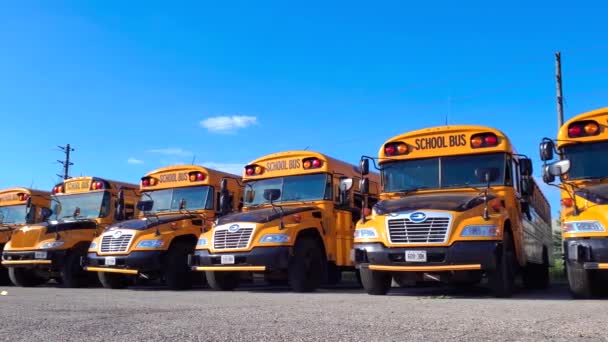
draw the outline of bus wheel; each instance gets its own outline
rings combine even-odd
[[[30,287],[37,286],[43,284],[45,280],[35,275],[35,271],[30,269],[24,268],[9,268],[9,277],[11,281],[15,286],[24,287]]]
[[[323,253],[316,240],[304,237],[297,240],[294,249],[294,254],[290,261],[288,268],[288,279],[291,289],[296,292],[311,292],[317,289],[320,285],[323,279],[324,266],[325,260]]]
[[[173,243],[166,255],[166,264],[165,277],[167,285],[171,290],[178,290],[191,289],[193,282],[193,275],[187,263],[188,254],[193,253],[193,246],[189,246],[187,243],[181,242]]]
[[[371,295],[386,295],[391,288],[392,278],[391,274],[387,272],[373,271],[366,267],[361,267],[360,272],[362,284],[367,293]]]
[[[503,241],[496,252],[496,256],[495,269],[489,272],[489,283],[494,296],[504,298],[512,296],[514,290],[515,274],[515,262],[516,264],[515,254],[512,237],[510,231],[505,231]]]
[[[107,272],[98,272],[98,278],[100,282],[104,288],[115,289],[122,289],[127,287],[128,283],[127,278],[124,274],[120,274]]]
[[[65,259],[60,272],[62,286],[68,288],[76,288],[84,286],[87,282],[88,276],[87,272],[83,270],[80,264],[80,260],[82,256],[85,256],[86,252],[85,250],[71,250]]]
[[[593,297],[592,279],[590,271],[583,268],[582,264],[578,263],[579,262],[568,261],[566,265],[566,269],[569,286],[572,297],[578,299],[585,299]]]
[[[8,273],[8,269],[4,268],[0,266],[0,286],[4,286],[12,284],[11,283]]]
[[[234,290],[239,284],[239,272],[227,272],[219,271],[221,272],[206,271],[205,274],[209,285],[212,289],[217,290],[225,291]]]

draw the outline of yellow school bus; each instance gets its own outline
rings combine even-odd
[[[390,290],[392,276],[400,283],[435,281],[461,285],[473,285],[487,277],[494,295],[504,297],[512,295],[515,275],[521,270],[527,288],[542,288],[548,286],[551,248],[550,206],[532,178],[531,160],[516,153],[509,140],[500,130],[479,126],[444,126],[414,131],[391,138],[380,147],[377,166],[381,171],[383,192],[369,214],[357,223],[353,256],[360,270],[363,286],[369,294],[384,295]],[[361,169],[364,174],[369,170],[369,158],[362,158]]]
[[[187,263],[187,256],[193,252],[201,232],[210,229],[213,221],[219,216],[237,210],[242,196],[237,182],[225,182],[225,187],[221,189],[222,180],[232,178],[236,179],[241,177],[195,165],[177,165],[157,169],[142,177],[140,186],[141,200],[138,205],[144,215],[137,219],[122,222],[109,226],[91,245],[83,265],[87,271],[96,272],[103,286],[109,288],[122,288],[132,283],[137,277],[162,280],[172,289],[185,289],[191,287],[195,279]]]
[[[243,212],[224,216],[216,222],[213,229],[200,235],[195,254],[189,258],[193,271],[204,271],[210,286],[217,290],[231,290],[238,286],[241,277],[261,272],[270,283],[287,282],[295,292],[314,291],[323,281],[338,282],[343,270],[354,269],[350,256],[354,225],[361,212],[361,196],[358,187],[353,187],[353,180],[359,177],[358,167],[312,151],[290,151],[268,155],[255,160],[245,167],[243,177],[245,191]],[[368,196],[373,198],[378,192],[378,175],[370,175],[375,186]]]
[[[0,255],[4,248],[4,246],[10,239],[12,231],[27,224],[33,224],[46,220],[45,214],[48,214],[48,210],[50,206],[50,193],[42,191],[25,188],[11,188],[9,189],[0,190]],[[7,269],[0,265],[0,285],[6,285],[10,283]]]
[[[545,138],[540,147],[541,158],[545,163],[543,170],[543,181],[552,184],[557,176],[561,178],[561,216],[563,247],[566,271],[571,293],[576,298],[588,298],[597,294],[607,285],[608,265],[608,201],[608,161],[606,157],[606,148],[608,148],[608,107],[578,115],[566,122],[559,130],[557,137],[557,151],[561,160],[546,164],[552,159],[555,145],[551,139]]]
[[[90,243],[106,226],[120,219],[133,217],[136,211],[135,206],[137,198],[136,185],[112,181],[94,177],[75,177],[64,181],[53,188],[51,198],[53,210],[48,210],[45,216],[51,218],[46,222],[26,225],[14,231],[2,254],[2,265],[8,268],[11,281],[18,286],[35,286],[46,282],[53,278],[66,287],[78,287],[86,285],[89,279],[80,264],[81,257],[85,256]]]

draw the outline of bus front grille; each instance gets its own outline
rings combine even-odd
[[[445,243],[450,224],[450,217],[429,217],[423,222],[415,223],[408,218],[390,219],[388,221],[389,236],[392,243],[414,244],[415,243]]]
[[[132,234],[124,234],[119,237],[114,237],[111,235],[106,235],[102,238],[100,250],[105,253],[108,252],[125,252],[128,250],[131,240],[133,236]]]
[[[235,232],[230,232],[227,230],[215,230],[213,243],[214,249],[230,249],[247,248],[254,228],[242,228]]]

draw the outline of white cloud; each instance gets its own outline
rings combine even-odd
[[[143,160],[137,159],[133,157],[131,157],[127,159],[127,163],[130,164],[143,164],[144,162]]]
[[[217,116],[215,117],[211,117],[204,120],[200,121],[200,125],[208,130],[208,131],[216,133],[232,133],[239,129],[247,127],[258,123],[256,116]]]
[[[156,153],[165,155],[180,156],[191,156],[194,154],[190,151],[186,151],[181,148],[165,148],[161,149],[152,149],[145,152],[152,153]]]
[[[247,163],[226,163],[208,162],[205,162],[201,163],[197,163],[204,167],[216,170],[233,174],[239,176],[241,176],[243,172],[244,167]]]

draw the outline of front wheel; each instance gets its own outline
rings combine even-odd
[[[320,285],[324,277],[324,273],[326,269],[325,264],[325,258],[317,240],[311,238],[301,237],[296,243],[294,250],[294,254],[290,261],[288,272],[288,281],[292,290],[296,292],[311,292],[317,289]]]
[[[566,265],[566,270],[570,291],[573,298],[580,299],[586,299],[591,298],[594,294],[591,274],[589,270],[584,269],[581,263],[576,262],[572,261],[568,261]]]
[[[514,291],[515,283],[515,268],[516,260],[514,247],[511,232],[505,231],[503,241],[498,248],[495,255],[495,269],[489,272],[489,282],[493,295],[496,297],[504,298],[511,297]]]
[[[100,282],[104,288],[115,289],[121,289],[126,288],[128,284],[127,277],[123,274],[112,273],[106,272],[98,272],[98,278]]]
[[[377,271],[373,271],[368,268],[364,268],[360,268],[360,272],[362,284],[367,293],[371,295],[386,295],[391,288],[392,278],[391,274],[387,272]]]
[[[206,271],[205,273],[207,281],[210,287],[215,290],[227,291],[234,290],[239,284],[239,272],[225,272],[221,271],[217,272],[211,271]]]
[[[62,286],[68,288],[76,288],[84,286],[87,282],[88,275],[86,271],[84,271],[80,264],[80,260],[83,255],[84,257],[87,251],[81,250],[72,250],[65,259],[64,264],[62,265],[60,274]]]
[[[1,265],[0,268],[0,286],[4,286],[12,284],[11,283],[8,273],[8,269],[4,268]]]
[[[31,287],[40,285],[46,282],[44,279],[37,276],[34,270],[29,269],[25,268],[9,268],[9,277],[11,281],[15,286],[24,287]]]
[[[188,254],[193,253],[193,247],[186,243],[178,242],[172,245],[166,256],[166,264],[165,277],[167,285],[171,290],[182,290],[191,288],[193,283],[193,274],[187,263]]]

